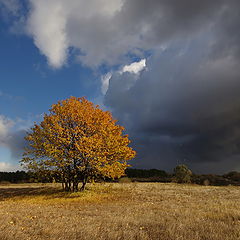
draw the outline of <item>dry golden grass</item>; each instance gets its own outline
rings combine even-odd
[[[114,239],[140,239],[145,240],[149,239],[184,240],[235,240],[240,239],[240,187],[221,187],[152,183],[113,183],[91,185],[85,193],[62,193],[58,185],[25,184],[0,186],[0,240],[23,239],[66,239],[101,240]]]

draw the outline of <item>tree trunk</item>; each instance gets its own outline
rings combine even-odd
[[[74,193],[75,192],[78,192],[78,182],[74,182],[73,184],[73,188],[72,186],[73,189],[72,189]]]
[[[64,191],[69,192],[71,191],[71,183],[67,181],[66,180],[65,185]]]
[[[85,189],[86,182],[83,182],[81,187],[80,190],[80,191],[84,191]]]
[[[84,177],[82,183],[82,187],[81,185],[80,191],[84,191],[85,189],[86,184],[88,180],[88,177]]]

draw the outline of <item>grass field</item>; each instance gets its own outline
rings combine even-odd
[[[112,239],[133,239],[196,240],[235,240],[240,239],[240,187],[221,187],[157,183],[108,183],[102,184],[89,185],[87,191],[83,193],[64,193],[60,191],[60,186],[50,184],[32,184],[0,185],[0,240],[55,239],[81,239],[85,240]]]

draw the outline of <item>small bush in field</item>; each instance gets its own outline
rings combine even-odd
[[[207,179],[206,178],[203,182],[204,187],[205,186],[209,186],[210,185],[210,181]]]
[[[130,183],[133,181],[129,178],[127,177],[123,177],[119,179],[119,183]]]
[[[186,165],[179,165],[174,168],[174,180],[178,183],[191,183],[192,172],[191,171]]]

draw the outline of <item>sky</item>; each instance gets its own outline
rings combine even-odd
[[[72,96],[80,97],[84,96],[105,110],[110,110],[119,123],[124,126],[131,140],[131,145],[137,152],[136,158],[131,161],[132,166],[138,168],[155,168],[171,171],[177,164],[186,164],[196,173],[223,173],[240,170],[240,1],[236,0],[171,0],[87,0],[0,0],[0,171],[13,171],[21,169],[19,162],[26,144],[24,137],[34,123],[42,120],[43,114],[48,112],[52,104]]]

